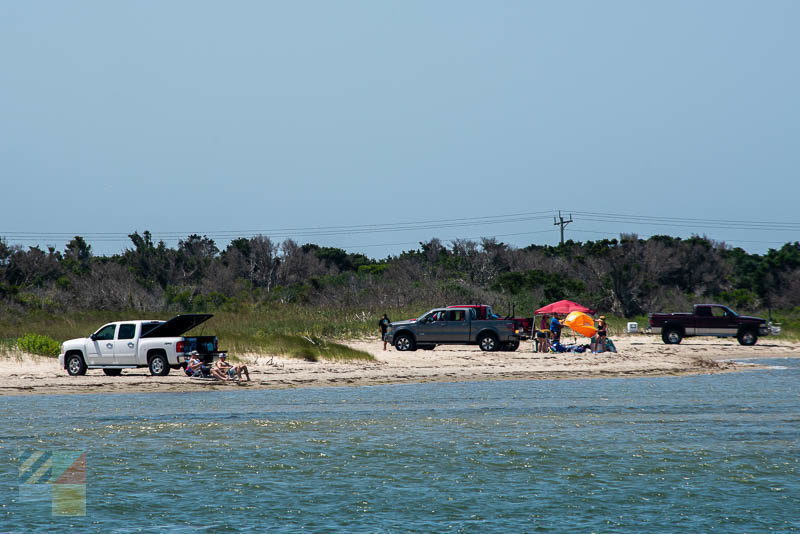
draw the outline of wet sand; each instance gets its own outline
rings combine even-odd
[[[14,352],[0,356],[0,373],[4,378],[0,384],[0,395],[171,392],[214,390],[228,390],[232,388],[269,389],[334,386],[355,386],[408,383],[535,379],[566,379],[616,377],[672,376],[729,372],[754,368],[749,364],[732,361],[755,358],[800,357],[800,343],[765,339],[751,347],[742,347],[733,339],[691,338],[678,345],[664,345],[658,336],[633,335],[613,338],[619,353],[548,354],[533,353],[529,342],[523,344],[518,351],[485,353],[473,346],[443,346],[431,351],[399,352],[392,348],[384,352],[378,339],[345,341],[346,345],[374,354],[376,362],[310,362],[270,355],[240,354],[237,360],[248,365],[252,381],[240,383],[194,380],[175,370],[165,377],[151,376],[146,369],[123,370],[120,377],[108,377],[100,370],[89,370],[85,376],[71,377],[57,365],[57,360]]]

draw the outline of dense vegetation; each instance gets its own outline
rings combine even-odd
[[[562,245],[515,248],[494,240],[441,242],[435,239],[399,255],[377,260],[335,248],[285,241],[279,244],[263,236],[235,239],[222,251],[208,236],[190,235],[174,249],[153,241],[149,232],[130,234],[132,246],[117,256],[93,256],[90,245],[78,235],[62,250],[10,246],[0,238],[0,339],[16,338],[28,332],[44,333],[58,340],[85,334],[106,320],[139,317],[165,317],[172,313],[209,311],[218,314],[211,328],[236,349],[262,346],[259,339],[278,334],[299,334],[332,338],[373,333],[378,316],[386,310],[393,318],[410,317],[437,305],[479,302],[493,304],[501,314],[515,306],[518,316],[557,299],[567,298],[617,317],[641,317],[649,311],[687,311],[694,302],[724,302],[741,312],[763,312],[771,308],[775,317],[791,327],[800,313],[800,244],[794,242],[760,256],[701,237],[685,239],[657,235],[646,240],[627,234],[618,239],[582,243],[569,241]]]

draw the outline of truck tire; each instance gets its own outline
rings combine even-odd
[[[169,374],[170,370],[169,364],[165,355],[160,353],[153,355],[149,362],[149,368],[151,375],[156,376],[165,376]]]
[[[121,375],[122,369],[103,369],[103,372],[108,376],[119,376]]]
[[[757,333],[752,330],[748,329],[742,331],[737,334],[737,338],[740,344],[746,346],[750,346],[755,345],[758,339]]]
[[[86,374],[87,367],[82,355],[73,353],[67,356],[65,366],[69,375],[72,376],[81,376]]]
[[[680,344],[683,338],[681,331],[675,328],[666,328],[662,333],[662,341],[666,344]]]
[[[510,352],[516,351],[519,347],[521,342],[517,341],[512,341],[514,342],[507,342],[502,345],[501,350],[506,351],[512,351]]]
[[[499,346],[498,340],[495,335],[491,333],[483,333],[478,336],[478,343],[482,351],[494,351],[498,350]]]
[[[401,334],[395,338],[394,343],[395,348],[399,351],[416,351],[416,344],[414,338],[409,334]]]

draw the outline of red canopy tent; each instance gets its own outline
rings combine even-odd
[[[574,302],[567,300],[562,300],[550,304],[539,309],[534,312],[536,314],[552,314],[556,313],[561,314],[567,314],[575,311],[579,311],[584,313],[593,314],[594,311]]]

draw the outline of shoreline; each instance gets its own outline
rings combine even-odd
[[[633,335],[613,338],[619,353],[532,353],[530,342],[523,344],[518,351],[484,353],[476,346],[443,346],[431,351],[399,352],[392,348],[384,352],[378,338],[344,341],[348,346],[371,353],[377,360],[373,362],[310,362],[272,355],[240,354],[238,360],[249,367],[252,381],[239,383],[193,380],[174,370],[165,377],[151,376],[146,369],[124,370],[120,377],[108,377],[100,370],[90,370],[85,376],[71,377],[57,365],[56,359],[15,352],[0,358],[0,372],[5,378],[0,384],[0,396],[224,391],[233,388],[260,389],[290,389],[308,387],[351,387],[422,383],[472,382],[506,380],[558,380],[600,378],[674,377],[764,369],[764,366],[736,363],[738,359],[800,358],[800,343],[770,340],[750,347],[741,346],[734,340],[692,338],[679,345],[664,345],[657,336]]]

